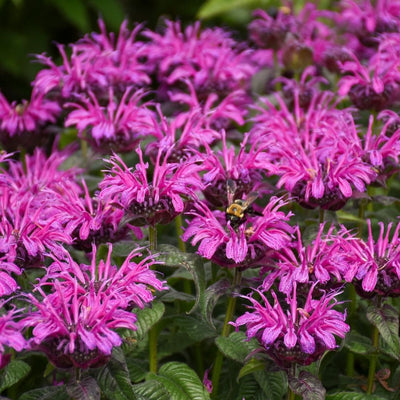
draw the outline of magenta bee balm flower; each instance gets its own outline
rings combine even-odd
[[[317,300],[312,298],[313,286],[304,300],[298,297],[295,284],[292,291],[286,299],[280,299],[272,290],[273,305],[266,294],[260,291],[256,291],[251,295],[242,297],[250,301],[252,305],[248,307],[250,311],[239,317],[232,325],[238,328],[245,324],[248,339],[255,337],[263,348],[259,351],[265,351],[281,367],[288,368],[295,364],[308,365],[317,360],[328,350],[334,350],[337,346],[335,336],[343,339],[350,328],[345,322],[346,314],[333,309],[339,302],[335,299],[339,292],[327,293]],[[260,300],[255,299],[259,296]]]
[[[106,200],[111,199],[113,203],[122,208],[130,219],[130,223],[137,226],[163,224],[171,222],[176,216],[184,211],[186,201],[197,198],[196,191],[202,187],[198,173],[201,167],[191,160],[180,164],[167,162],[169,152],[162,156],[162,149],[159,150],[152,177],[149,170],[149,163],[143,160],[142,150],[138,147],[136,151],[139,157],[139,162],[134,169],[129,167],[116,154],[110,159],[111,169],[99,185],[101,190],[99,197]]]
[[[192,246],[199,243],[198,252],[201,256],[211,260],[219,265],[227,267],[241,267],[245,268],[260,264],[269,249],[279,250],[289,243],[292,229],[287,223],[292,213],[286,214],[278,209],[287,204],[281,199],[273,197],[261,213],[244,215],[235,223],[229,220],[227,213],[217,210],[211,212],[205,204],[197,203],[197,211],[188,213],[195,217],[188,224],[183,236],[184,241],[191,239]]]
[[[44,352],[55,366],[62,368],[77,367],[83,368],[98,367],[106,363],[110,359],[112,348],[122,345],[122,338],[115,330],[120,327],[136,331],[136,315],[131,311],[134,306],[142,308],[154,298],[153,289],[164,290],[164,282],[159,281],[149,267],[155,263],[153,257],[149,256],[138,263],[131,260],[141,254],[136,249],[126,259],[120,268],[111,263],[111,255],[112,247],[110,246],[107,259],[96,262],[96,247],[93,248],[91,265],[77,264],[69,256],[64,260],[55,261],[48,269],[48,274],[35,286],[34,293],[27,294],[27,298],[32,307],[21,323],[25,327],[33,327],[30,347]]]

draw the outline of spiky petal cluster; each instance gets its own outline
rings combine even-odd
[[[248,60],[252,50],[240,50],[235,41],[228,33],[219,28],[201,29],[199,21],[182,30],[180,23],[167,20],[165,32],[161,34],[151,31],[143,32],[151,40],[147,45],[147,54],[149,66],[157,66],[156,71],[157,80],[162,84],[165,95],[168,89],[173,90],[179,81],[187,79],[191,81],[199,98],[204,99],[212,92],[217,93],[221,99],[236,89],[248,89],[249,78],[255,73],[256,69]]]
[[[269,249],[279,250],[288,244],[293,229],[287,223],[292,213],[286,214],[278,210],[287,203],[281,199],[273,197],[259,216],[246,216],[238,227],[232,228],[230,221],[226,222],[226,213],[218,210],[212,211],[202,203],[196,204],[197,211],[189,213],[195,216],[189,223],[182,237],[185,242],[191,238],[192,246],[200,242],[197,253],[221,266],[247,268],[251,266],[259,265]]]
[[[367,219],[368,229],[368,239],[365,241],[357,237],[349,231],[343,228],[345,234],[340,243],[337,253],[343,263],[343,275],[346,281],[354,283],[360,295],[365,297],[380,296],[400,296],[400,239],[399,234],[400,228],[400,224],[397,225],[392,235],[390,234],[394,223],[389,223],[386,227],[383,222],[379,222],[380,230],[377,240],[374,238],[371,221]]]
[[[30,151],[37,145],[45,145],[50,136],[50,132],[45,132],[45,128],[51,123],[55,123],[58,117],[61,113],[61,108],[57,102],[47,99],[38,90],[33,90],[29,101],[24,99],[20,104],[15,101],[10,103],[1,92],[0,95],[0,139],[3,145],[11,150],[15,150],[18,146],[24,146]]]
[[[311,285],[316,283],[318,288],[328,289],[342,284],[342,274],[343,266],[335,256],[337,249],[336,244],[338,240],[335,234],[333,225],[324,233],[325,224],[321,224],[315,238],[311,244],[305,245],[304,241],[301,236],[300,229],[296,227],[297,238],[292,242],[291,246],[287,246],[275,253],[275,260],[270,266],[262,268],[265,275],[262,286],[264,291],[269,290],[275,281],[279,281],[279,291],[284,293],[289,296],[292,292],[295,284],[300,289],[308,291]]]
[[[314,94],[306,110],[300,107],[298,96],[295,91],[294,106],[293,112],[289,110],[281,98],[277,96],[279,109],[266,99],[264,99],[267,110],[260,110],[260,115],[255,117],[257,124],[251,132],[251,141],[257,143],[265,149],[264,163],[266,168],[280,177],[276,187],[284,187],[302,206],[310,208],[320,207],[324,209],[337,210],[344,206],[348,199],[353,195],[353,191],[365,192],[367,184],[371,183],[376,177],[376,169],[369,163],[365,161],[366,155],[360,148],[359,139],[352,134],[354,124],[352,116],[349,111],[336,109],[329,92]]]
[[[96,247],[93,248],[91,265],[79,265],[68,256],[65,260],[56,261],[49,267],[47,276],[34,286],[36,294],[28,293],[27,298],[32,307],[31,312],[26,315],[22,322],[24,327],[33,327],[31,343],[31,347],[43,351],[56,366],[64,368],[73,366],[84,368],[99,366],[108,361],[113,348],[121,345],[122,339],[114,329],[121,328],[136,330],[136,315],[131,311],[132,307],[142,307],[153,300],[152,288],[159,290],[165,289],[164,282],[159,281],[149,267],[154,264],[154,259],[150,256],[136,264],[132,259],[140,255],[140,251],[133,251],[125,260],[119,269],[111,263],[111,245],[107,258],[96,263]]]
[[[251,311],[247,312],[238,318],[235,323],[231,323],[237,328],[245,324],[248,339],[256,337],[262,347],[261,351],[266,351],[282,368],[289,368],[294,364],[307,365],[317,360],[328,350],[334,350],[337,346],[335,336],[344,338],[350,327],[345,323],[346,313],[342,313],[333,309],[339,302],[335,299],[339,292],[333,292],[324,295],[317,300],[313,298],[313,286],[309,292],[304,302],[296,295],[296,283],[292,291],[285,300],[279,299],[275,292],[271,291],[273,303],[267,298],[267,294],[257,290],[251,295],[242,297],[250,301],[252,305],[248,307]],[[256,299],[258,293],[260,300]]]
[[[0,316],[0,369],[7,365],[11,358],[11,354],[5,354],[6,347],[10,347],[19,352],[23,350],[27,346],[27,342],[22,334],[21,326],[18,321],[21,317],[22,313],[22,309],[18,310],[14,307],[6,311],[6,302],[2,301],[0,304],[1,315]]]
[[[145,137],[151,132],[152,122],[152,112],[148,109],[146,105],[141,105],[140,101],[143,96],[143,91],[138,91],[133,94],[130,88],[125,90],[120,100],[115,97],[114,91],[111,87],[108,92],[108,103],[106,107],[102,105],[92,91],[89,91],[89,98],[81,96],[79,102],[67,103],[66,106],[74,108],[65,119],[65,126],[76,126],[79,136],[89,142],[96,151],[107,153],[112,151],[121,152],[129,152],[137,146],[141,138]]]
[[[139,157],[139,162],[134,169],[128,167],[121,158],[115,155],[109,161],[112,166],[111,170],[99,184],[101,191],[99,195],[100,199],[110,200],[125,211],[132,224],[137,226],[162,224],[172,221],[176,216],[184,211],[186,200],[196,198],[196,191],[202,186],[198,173],[201,167],[194,161],[190,161],[180,164],[167,162],[169,155],[168,151],[164,156],[161,148],[158,154],[151,177],[148,162],[144,162],[142,150],[138,147],[136,151]]]
[[[39,72],[32,84],[42,93],[48,93],[59,94],[63,98],[69,99],[75,94],[85,93],[90,90],[102,96],[107,95],[109,87],[114,87],[119,92],[124,92],[126,88],[132,86],[141,87],[150,83],[150,79],[146,72],[146,67],[138,60],[144,55],[142,51],[143,43],[136,40],[136,36],[141,27],[139,26],[131,32],[127,27],[127,21],[123,21],[117,40],[113,33],[107,34],[104,22],[100,19],[99,24],[101,32],[86,36],[77,43],[71,44],[72,53],[69,57],[63,45],[57,45],[62,59],[62,64],[58,65],[49,57],[44,54],[37,56],[38,61],[47,67]]]

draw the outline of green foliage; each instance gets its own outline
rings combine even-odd
[[[12,360],[9,364],[4,367],[0,372],[0,393],[4,391],[5,389],[9,388],[24,378],[30,372],[31,368],[28,364],[23,361],[19,360]]]

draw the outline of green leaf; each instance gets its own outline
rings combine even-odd
[[[150,379],[162,383],[169,393],[170,399],[179,400],[209,400],[210,398],[209,394],[201,381],[195,372],[189,367],[186,364],[178,362],[170,362],[163,365],[160,369],[158,375],[152,374],[150,375]]]
[[[177,315],[173,317],[172,323],[182,332],[195,342],[199,342],[205,339],[217,336],[216,335],[216,331],[210,328],[210,326],[208,325],[199,318],[196,318],[190,315],[186,316]]]
[[[102,389],[102,394],[111,400],[134,400],[141,399],[141,397],[136,396],[133,386],[130,379],[130,375],[127,367],[123,352],[116,347],[113,351],[113,355],[110,361],[101,370],[97,378],[98,383]]]
[[[58,0],[56,1],[52,1],[51,4],[59,9],[60,13],[74,26],[82,32],[86,32],[90,30],[90,22],[88,10],[83,1],[77,0]]]
[[[366,315],[368,320],[372,324],[378,329],[380,334],[382,338],[393,352],[393,357],[400,360],[400,351],[399,328],[399,320],[398,311],[392,306],[388,304],[384,304],[379,308],[372,305],[368,307]]]
[[[287,385],[288,387],[287,379],[287,375],[282,371],[275,371],[273,372],[265,370],[263,371],[256,371],[254,374],[256,380],[269,400],[281,400],[287,391]]]
[[[349,392],[337,392],[339,393],[329,394],[326,396],[326,400],[387,400],[387,398],[376,395],[372,395],[372,394],[369,395],[365,393]]]
[[[371,354],[374,350],[372,344],[371,339],[362,335],[355,331],[351,331],[346,337],[344,346],[350,350],[354,353],[362,355],[367,355]]]
[[[159,246],[160,255],[158,259],[168,266],[185,268],[192,275],[196,290],[196,301],[189,313],[193,312],[199,304],[203,302],[206,284],[204,265],[202,258],[195,254],[181,252],[179,249],[171,245],[165,244]]]
[[[78,381],[71,383],[66,386],[67,392],[74,400],[100,400],[101,395],[99,386],[94,378],[90,376],[85,376],[84,378]]]
[[[136,321],[137,330],[132,332],[131,337],[139,341],[144,339],[147,333],[153,325],[155,325],[162,317],[165,311],[165,307],[163,303],[155,301],[152,304],[151,308],[146,308],[137,311],[137,323]]]
[[[5,366],[3,370],[1,370],[0,375],[0,392],[1,392],[17,383],[29,373],[31,369],[28,364],[20,360],[12,360],[9,364]]]
[[[258,371],[266,369],[266,365],[265,361],[254,358],[251,358],[241,369],[238,378],[239,379],[249,374],[251,374]]]
[[[247,8],[251,8],[264,7],[278,2],[254,0],[207,0],[201,7],[198,12],[197,17],[201,19],[205,19],[217,16],[218,15],[229,12],[236,9],[240,7]]]
[[[118,31],[121,24],[125,16],[124,11],[120,2],[116,1],[102,0],[90,0],[91,6],[96,9],[96,11],[102,15],[102,16],[113,31]]]
[[[71,399],[69,395],[66,390],[66,386],[53,386],[49,387],[44,387],[28,391],[21,395],[18,400],[69,400]]]
[[[365,220],[354,215],[348,212],[346,212],[342,210],[338,210],[336,213],[337,219],[338,217],[339,222],[354,222],[360,224],[360,223],[365,224]]]
[[[205,321],[211,326],[215,329],[213,321],[213,312],[215,305],[220,297],[231,292],[231,282],[227,279],[224,278],[216,282],[205,290],[199,301],[201,314]]]
[[[302,370],[297,377],[289,375],[289,386],[294,393],[298,395],[302,396],[303,400],[324,400],[326,392],[319,379],[315,376],[306,371]]]
[[[135,385],[134,386],[134,390],[136,394],[142,396],[143,399],[148,400],[171,400],[171,397],[168,391],[163,384],[154,380],[149,380],[149,381]]]
[[[241,363],[244,363],[247,356],[253,351],[259,347],[257,342],[254,340],[247,341],[246,335],[242,332],[233,332],[228,337],[224,337],[220,336],[216,339],[216,343],[220,351],[227,357]]]

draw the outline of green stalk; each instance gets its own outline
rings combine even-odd
[[[157,347],[158,333],[159,333],[157,324],[152,326],[148,333],[149,349],[149,370],[153,373],[157,374]],[[150,251],[152,252],[157,249],[157,230],[156,226],[149,225],[149,237]]]
[[[232,319],[235,311],[236,303],[236,297],[230,296],[228,300],[227,310],[221,334],[222,337],[228,337],[232,328],[232,327],[229,323]],[[214,364],[212,376],[212,382],[213,388],[212,393],[214,398],[217,395],[220,376],[222,368],[223,359],[224,357],[222,353],[218,350]],[[239,268],[234,268],[234,275],[232,287],[233,288],[237,287],[240,283],[241,279],[241,271],[239,271]]]
[[[186,253],[186,246],[185,242],[180,238],[183,234],[183,228],[182,230],[183,223],[182,214],[179,214],[175,219],[175,224],[179,250],[183,253]],[[192,289],[190,280],[184,279],[183,282],[183,289],[185,293],[190,294],[192,293]]]
[[[372,340],[372,344],[374,348],[374,352],[371,357],[369,365],[368,378],[367,390],[367,394],[372,394],[374,385],[374,381],[375,377],[377,362],[377,356],[379,344],[379,332],[377,327],[373,325]]]
[[[288,387],[287,400],[295,400],[295,393],[289,388]]]
[[[379,332],[378,328],[374,325],[373,327],[372,334],[372,340],[373,352],[370,359],[368,375],[367,390],[367,394],[372,394],[374,386],[374,383],[377,363],[377,359],[379,347]],[[381,300],[379,297],[378,299],[377,305],[379,309],[381,305]]]
[[[324,221],[325,217],[325,210],[321,208],[319,210],[319,222],[321,225]]]

